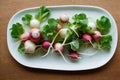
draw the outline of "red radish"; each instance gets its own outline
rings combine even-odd
[[[91,36],[95,39],[93,40],[97,40],[101,39],[102,36],[100,32],[96,30],[95,32],[94,30],[94,34]]]
[[[92,39],[91,35],[86,33],[82,35],[82,40],[87,43],[91,43]]]
[[[30,27],[33,28],[40,28],[40,22],[37,20],[36,19],[32,19],[30,22]]]
[[[63,23],[65,23],[69,21],[69,16],[65,14],[62,14],[60,17],[60,21]]]
[[[25,33],[20,36],[20,40],[23,42],[25,42],[25,41],[30,39],[29,33]]]
[[[40,34],[39,29],[35,28],[34,28],[30,30],[30,37],[31,41],[35,42],[35,43],[39,42],[42,37],[41,32]]]
[[[47,40],[45,40],[42,44],[42,48],[47,49],[49,48],[51,43]]]
[[[57,43],[54,45],[54,49],[56,53],[63,52],[64,48],[64,47],[61,43]]]
[[[24,46],[25,52],[28,53],[34,53],[36,48],[36,46],[32,41],[28,40],[26,42],[25,40]]]
[[[57,30],[55,31],[59,32],[62,28],[62,27],[59,23],[57,26]]]
[[[77,60],[79,58],[79,54],[75,51],[70,51],[69,53],[69,57],[73,60]]]

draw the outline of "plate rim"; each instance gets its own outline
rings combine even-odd
[[[54,68],[40,67],[34,67],[27,65],[24,64],[18,61],[15,57],[14,55],[13,57],[12,51],[10,49],[9,40],[8,36],[9,32],[9,27],[10,23],[16,15],[24,11],[33,9],[37,9],[41,6],[37,7],[34,7],[22,9],[18,11],[14,14],[13,15],[10,19],[7,26],[7,43],[8,49],[10,53],[10,54],[18,63],[22,65],[30,68],[43,69],[54,70],[67,71],[76,71],[89,70],[98,68],[104,66],[106,64],[112,59],[116,51],[118,40],[118,30],[116,22],[113,16],[105,9],[101,7],[88,5],[60,5],[56,6],[45,6],[48,8],[54,8],[61,7],[59,8],[70,7],[84,7],[88,8],[86,7],[91,8],[95,8],[103,11],[111,17],[114,22],[115,27],[117,31],[116,34],[116,38],[117,42],[116,40],[114,51],[111,52],[114,52],[114,53],[112,53],[112,57],[109,58],[108,61],[107,61],[103,64],[94,68],[80,69],[58,69]]]

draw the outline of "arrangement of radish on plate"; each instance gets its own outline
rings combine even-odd
[[[46,52],[40,57],[44,57],[47,56],[50,52],[51,51],[55,51],[53,52],[57,55],[61,55],[65,61],[67,61],[64,56],[69,57],[70,60],[77,61],[79,58],[80,60],[80,55],[86,55],[86,53],[82,53],[80,52],[80,48],[83,47],[87,48],[91,47],[98,51],[102,49],[103,50],[110,51],[111,47],[112,36],[108,34],[110,30],[111,26],[111,24],[109,18],[103,15],[104,16],[102,16],[94,22],[89,20],[88,16],[84,13],[81,13],[81,12],[77,14],[67,16],[69,15],[65,14],[60,14],[59,18],[50,18],[50,11],[47,7],[43,6],[39,8],[38,12],[36,12],[35,16],[34,16],[30,14],[25,14],[21,19],[23,23],[18,23],[18,22],[12,25],[12,26],[10,29],[12,38],[20,41],[19,48],[18,46],[18,50],[20,53],[31,54],[33,55],[38,53],[43,54],[38,51],[43,50]],[[27,33],[24,29],[25,26],[26,28],[26,24],[30,29]],[[45,21],[47,21],[47,24],[44,24],[42,27],[41,24]],[[74,21],[70,21],[70,16],[72,16],[72,20]],[[63,55],[66,54],[68,55]]]

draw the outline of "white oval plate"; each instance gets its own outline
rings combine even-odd
[[[70,60],[70,64],[66,63],[62,58],[62,57],[51,54],[50,54],[46,57],[45,58],[41,58],[39,54],[36,54],[32,56],[28,56],[28,55],[21,54],[17,51],[18,43],[14,43],[16,42],[11,38],[10,31],[11,30],[9,30],[14,23],[18,22],[22,23],[21,18],[25,15],[23,14],[29,13],[33,15],[36,13],[39,7],[24,9],[20,11],[19,11],[10,19],[7,30],[7,42],[10,53],[15,60],[21,64],[28,67],[35,68],[46,69],[57,70],[74,71],[81,70],[85,70],[94,69],[102,66],[106,64],[113,56],[115,52],[117,46],[118,36],[117,27],[114,19],[111,15],[110,13],[103,9],[99,7],[94,6],[76,5],[69,5],[65,6],[47,6],[51,11],[51,16],[49,17],[58,18],[60,14],[65,13],[69,15],[70,16],[72,16],[77,13],[86,13],[88,17],[89,16],[93,18],[93,20],[97,20],[95,19],[99,18],[104,15],[105,16],[107,16],[112,24],[112,25],[111,29],[110,34],[112,34],[113,39],[111,45],[111,51],[108,52],[104,51],[100,51],[95,55],[90,57],[86,56],[80,56],[83,58],[76,62],[71,62]]]

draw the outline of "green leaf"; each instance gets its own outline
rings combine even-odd
[[[38,11],[38,12],[35,16],[35,18],[41,22],[41,23],[46,20],[49,16],[50,14],[50,10],[44,6],[41,6]]]
[[[100,43],[101,48],[103,48],[109,51],[111,48],[111,46],[112,36],[110,35],[106,36],[103,36],[99,41],[99,45]]]
[[[49,18],[51,19],[48,19],[48,24],[43,26],[43,28],[42,33],[43,33],[48,37],[49,37],[53,36],[56,32],[57,27],[58,23],[58,20],[53,18]]]
[[[88,25],[88,19],[86,15],[87,14],[81,13],[79,14],[75,14],[73,17],[74,22],[72,23],[75,25],[77,33],[79,31],[83,33],[88,33],[93,34],[92,27],[91,29]]]
[[[86,14],[82,13],[78,14],[76,14],[73,16],[73,20],[75,20],[77,22],[81,21],[79,20],[83,20],[87,19]]]
[[[105,16],[101,16],[101,18],[96,20],[97,26],[97,28],[103,35],[109,33],[111,26],[110,20],[106,17]]]
[[[14,24],[13,23],[12,27],[11,29],[10,27],[11,33],[12,38],[19,39],[20,35],[24,33],[24,28],[23,30],[22,24],[18,23]]]
[[[79,42],[80,41],[76,40],[72,42],[71,41],[70,47],[71,45],[71,49],[74,51],[77,51],[78,50],[80,46],[79,47]]]
[[[21,53],[25,53],[24,44],[25,43],[21,42],[18,48],[18,51]]]
[[[22,18],[23,24],[28,25],[30,25],[30,20],[32,19],[32,15],[30,14],[25,14],[24,18],[23,16]]]

